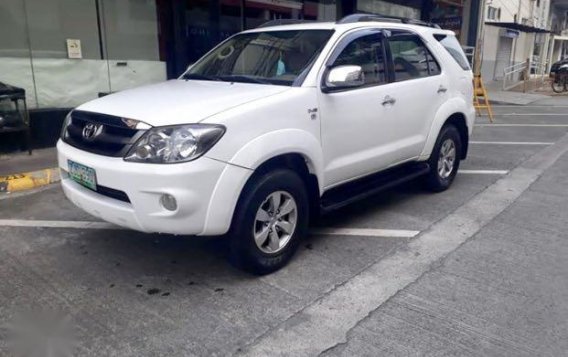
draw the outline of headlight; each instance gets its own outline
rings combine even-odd
[[[225,127],[220,125],[202,124],[190,124],[186,125],[182,125],[163,127],[158,127],[148,130],[132,147],[124,158],[125,161],[150,163],[175,163],[191,161],[201,156],[211,148],[222,136],[225,132]]]

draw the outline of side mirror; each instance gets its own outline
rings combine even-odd
[[[344,65],[335,67],[329,70],[325,78],[324,92],[330,92],[336,90],[359,87],[364,85],[365,83],[364,73],[361,66],[351,65]]]

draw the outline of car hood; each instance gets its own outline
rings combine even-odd
[[[76,109],[140,120],[154,126],[158,126],[199,122],[211,116],[243,104],[283,92],[291,88],[284,86],[230,82],[187,80],[171,80],[169,81],[119,92],[91,101],[80,106]]]

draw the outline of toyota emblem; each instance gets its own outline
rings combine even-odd
[[[84,127],[82,131],[82,135],[84,139],[90,141],[94,140],[97,136],[101,134],[103,127],[101,124],[87,123]]]

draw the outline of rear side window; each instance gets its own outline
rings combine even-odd
[[[470,67],[462,48],[457,40],[455,36],[442,34],[437,34],[433,37],[439,41],[442,45],[460,66],[464,70],[470,70]]]
[[[392,31],[392,35],[388,37],[389,46],[391,51],[394,69],[395,81],[402,81],[416,78],[420,78],[437,75],[441,72],[440,67],[433,56],[424,44],[419,36],[406,32]]]

